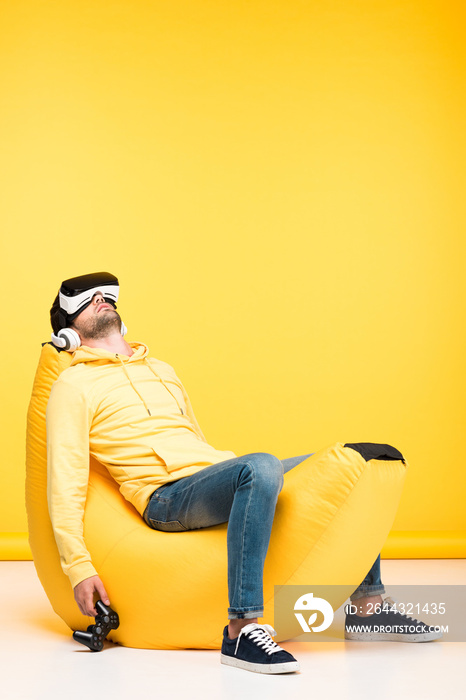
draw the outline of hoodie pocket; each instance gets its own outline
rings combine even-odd
[[[157,459],[166,470],[167,467],[167,463],[158,450],[154,449],[154,448],[151,444],[151,449]]]
[[[194,433],[180,431],[179,435],[162,438],[158,437],[152,441],[151,447],[155,455],[164,462],[165,468],[171,475],[179,470],[195,466],[207,466],[215,462],[216,451],[211,447],[205,443]]]

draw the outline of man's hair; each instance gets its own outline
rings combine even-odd
[[[59,331],[62,327],[59,320],[59,311],[60,307],[59,302],[59,295],[58,293],[50,310],[50,319],[54,335],[57,335]],[[72,324],[70,321],[69,325],[71,328]]]

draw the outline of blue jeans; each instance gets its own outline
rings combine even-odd
[[[190,476],[162,485],[152,495],[143,516],[150,528],[167,532],[182,531],[207,527],[227,522],[228,584],[229,600],[228,619],[245,619],[263,616],[263,570],[271,533],[277,499],[283,485],[283,474],[305,460],[310,454],[281,460],[270,454],[258,452],[220,462],[205,468]],[[380,577],[380,554],[364,580],[351,596],[351,600],[384,592]]]

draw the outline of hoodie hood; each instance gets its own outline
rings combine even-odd
[[[149,349],[144,343],[134,342],[130,342],[129,344],[133,351],[131,358],[126,355],[111,352],[101,348],[94,348],[87,346],[80,346],[73,354],[70,366],[90,362],[98,364],[106,364],[114,362],[119,363],[131,363],[143,360],[149,355]]]

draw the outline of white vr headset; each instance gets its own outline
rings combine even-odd
[[[67,327],[82,311],[90,305],[96,293],[101,293],[105,301],[110,304],[116,309],[116,304],[119,294],[119,286],[118,279],[112,274],[105,272],[101,272],[81,276],[65,280],[62,284],[59,291],[59,322],[62,327],[57,335],[52,333],[52,343],[58,348],[73,352],[81,345],[80,337],[74,329]],[[127,330],[122,322],[121,327],[121,334],[126,336]]]

